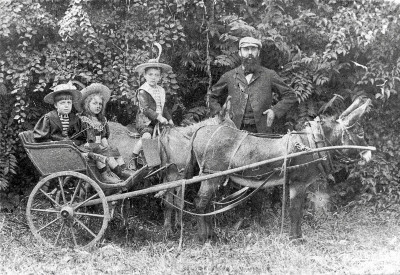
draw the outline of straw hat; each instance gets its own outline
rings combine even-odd
[[[51,92],[44,97],[44,102],[51,104],[55,104],[54,100],[55,96],[61,93],[67,93],[71,94],[73,103],[74,102],[78,102],[81,98],[81,94],[72,83],[73,82],[67,82],[69,83],[57,85],[53,88],[53,92]]]
[[[158,43],[154,43],[154,45],[158,48],[159,52],[158,56],[154,59],[151,59],[147,62],[139,65],[135,67],[135,71],[139,72],[139,74],[143,74],[146,68],[158,68],[166,72],[172,69],[172,68],[170,65],[162,63],[159,62],[160,54],[161,56],[162,49],[161,45]]]
[[[98,93],[103,97],[104,101],[104,105],[103,108],[105,108],[105,106],[110,99],[111,94],[111,90],[106,86],[102,84],[98,83],[92,83],[92,84],[85,88],[80,91],[81,96],[81,100],[80,101],[75,103],[75,107],[77,111],[81,112],[85,109],[83,108],[85,100],[89,95],[96,93]]]

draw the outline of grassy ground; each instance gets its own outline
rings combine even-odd
[[[263,226],[251,221],[249,227],[237,230],[228,221],[234,214],[220,215],[216,221],[219,240],[214,243],[199,244],[195,237],[194,221],[190,217],[186,217],[183,248],[179,249],[178,245],[179,235],[174,238],[167,238],[162,234],[160,222],[152,222],[137,218],[113,221],[110,225],[105,238],[98,246],[90,250],[50,249],[42,246],[35,241],[26,224],[23,211],[0,215],[0,274],[186,274],[400,274],[400,230],[399,209],[377,213],[373,213],[361,208],[353,208],[350,212],[347,208],[323,217],[305,219],[303,230],[306,242],[302,244],[292,242],[288,239],[286,226],[284,235],[279,235],[280,216],[268,211],[263,214],[267,224]]]

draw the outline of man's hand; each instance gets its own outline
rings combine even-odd
[[[168,122],[168,123],[170,126],[174,126],[174,123],[171,118]]]
[[[162,115],[158,115],[157,120],[162,124],[168,124],[168,120],[164,117]]]
[[[271,127],[273,123],[275,116],[275,114],[273,110],[271,109],[269,109],[263,112],[264,115],[267,115],[267,127]]]

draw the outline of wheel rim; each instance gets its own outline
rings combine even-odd
[[[41,242],[51,246],[72,247],[86,247],[91,246],[97,242],[103,235],[107,227],[110,218],[108,204],[102,190],[96,182],[83,174],[75,172],[67,171],[52,174],[41,180],[34,188],[29,197],[27,208],[27,218],[29,226],[34,236]],[[84,206],[85,202],[101,198],[101,204],[90,206]]]

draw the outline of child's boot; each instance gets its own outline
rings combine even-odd
[[[100,168],[101,178],[102,182],[109,184],[115,184],[120,182],[121,181],[119,177],[110,171],[105,167],[101,169]]]
[[[128,166],[129,166],[129,170],[131,170],[136,171],[138,168],[138,156],[139,158],[138,154],[132,153],[132,156]]]

